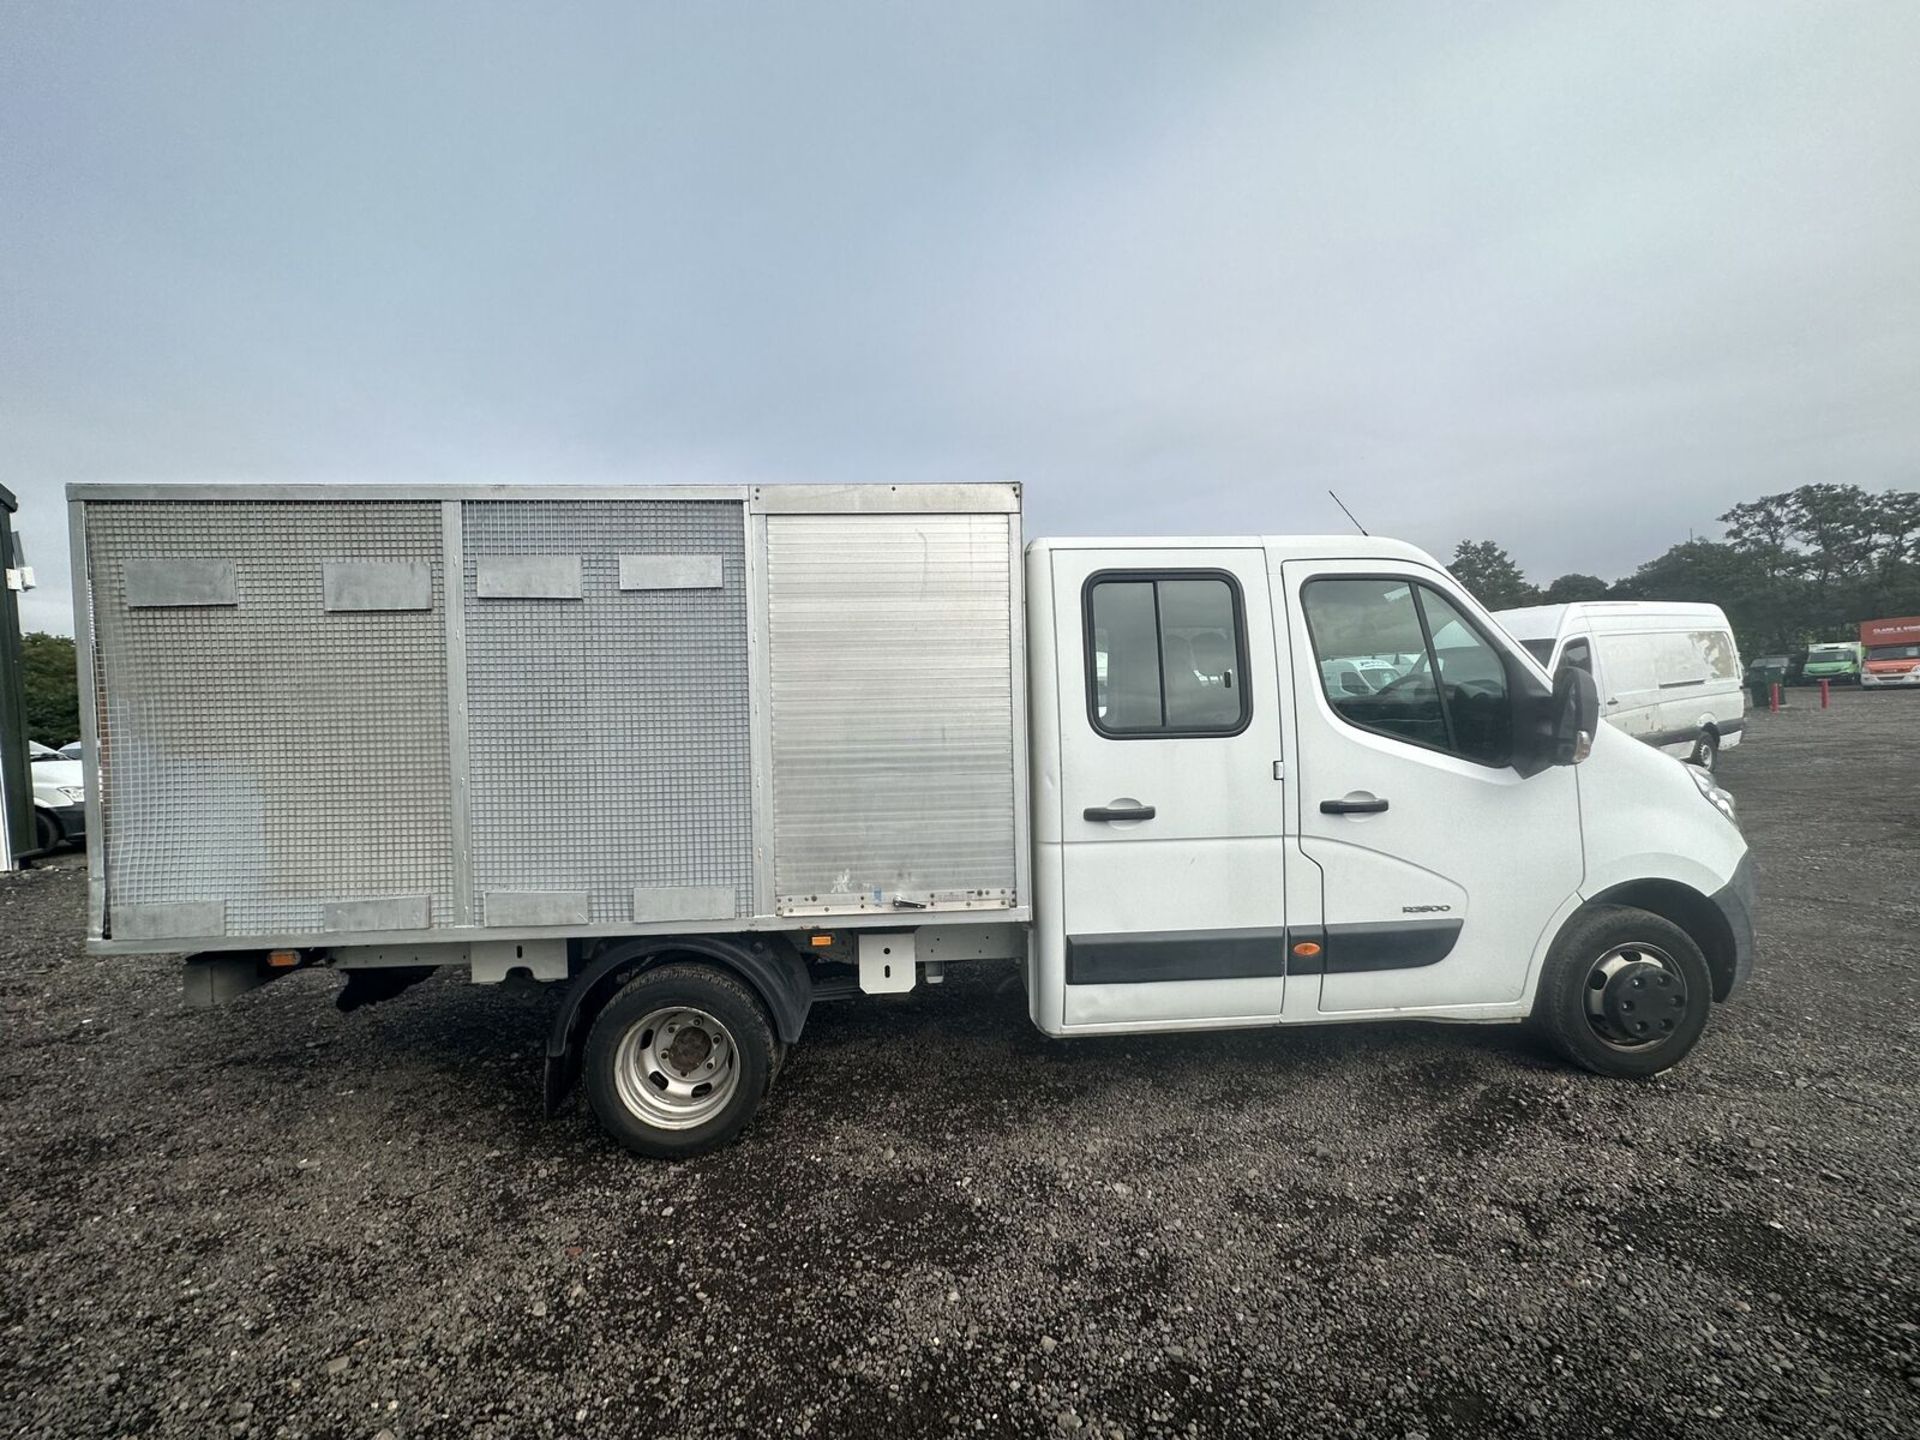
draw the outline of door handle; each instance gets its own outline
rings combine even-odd
[[[1150,820],[1156,816],[1156,807],[1149,805],[1128,806],[1099,806],[1084,808],[1083,817],[1089,821],[1101,822]]]
[[[1372,814],[1387,812],[1390,803],[1384,797],[1365,800],[1323,800],[1319,806],[1321,813],[1335,815]]]

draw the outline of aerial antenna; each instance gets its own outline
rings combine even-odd
[[[1369,536],[1369,534],[1336,493],[1329,488],[1327,492],[1362,536]]]

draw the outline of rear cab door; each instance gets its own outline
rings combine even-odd
[[[1089,546],[1041,542],[1029,554],[1029,594],[1046,593],[1052,603],[1031,629],[1030,649],[1053,663],[1035,669],[1036,918],[1029,1002],[1036,1025],[1053,1034],[1269,1023],[1281,1018],[1286,968],[1286,914],[1283,854],[1287,787],[1280,764],[1282,695],[1264,549],[1254,542]]]

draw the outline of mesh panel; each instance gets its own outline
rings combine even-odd
[[[477,915],[488,891],[588,890],[593,923],[629,923],[635,887],[722,886],[733,890],[735,915],[751,913],[752,841],[744,517],[739,503],[695,501],[548,501],[469,502],[463,507],[473,855]],[[477,599],[474,572],[481,556],[579,556],[584,599]],[[718,555],[722,589],[619,590],[620,555]]]
[[[110,906],[224,899],[230,936],[320,930],[326,901],[380,895],[429,895],[435,925],[453,920],[440,511],[434,504],[339,502],[92,502],[86,512],[100,699],[97,727]],[[433,611],[327,613],[323,607],[323,565],[329,560],[426,561],[432,566]],[[237,573],[237,605],[129,609],[124,578],[128,560],[231,558]]]

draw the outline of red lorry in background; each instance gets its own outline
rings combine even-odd
[[[1860,677],[1861,688],[1920,688],[1920,616],[1864,621],[1860,627],[1860,640],[1864,651]]]

